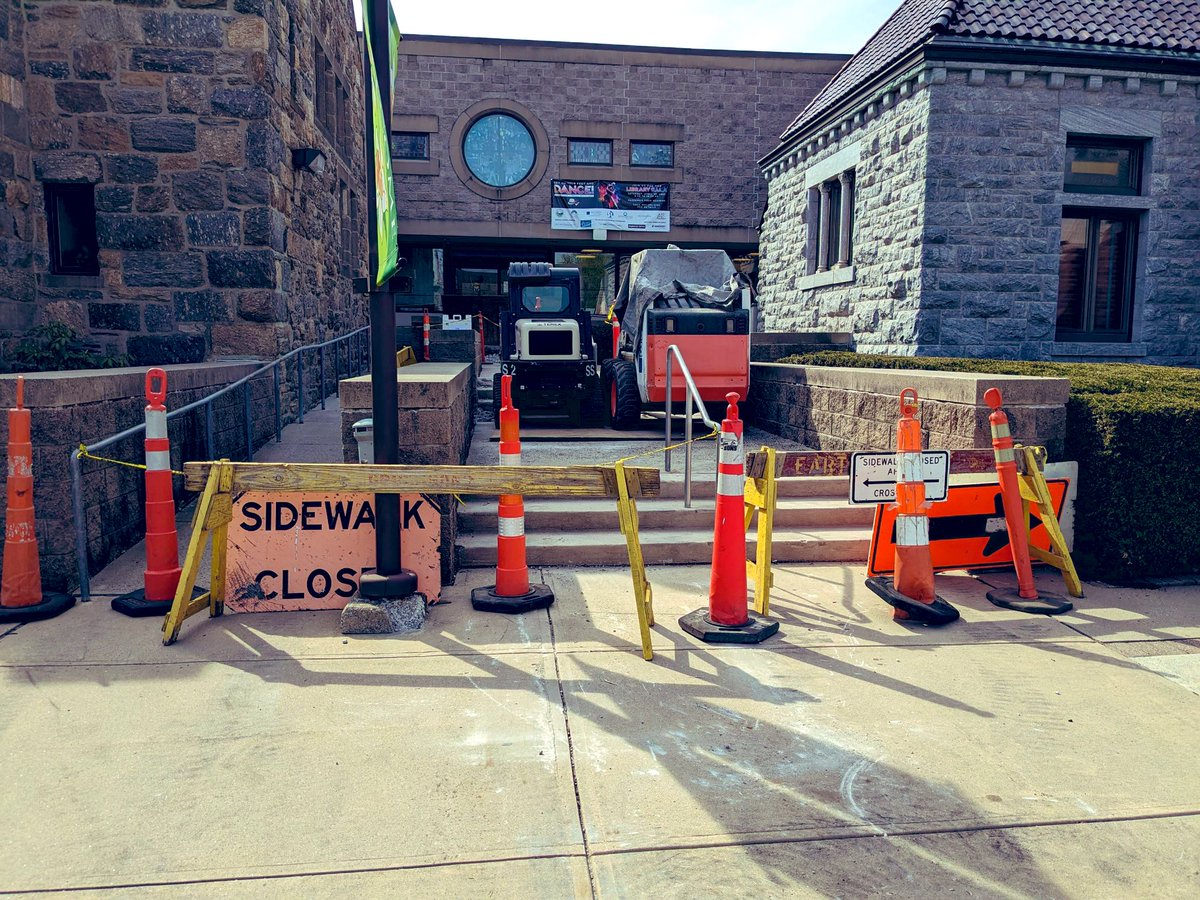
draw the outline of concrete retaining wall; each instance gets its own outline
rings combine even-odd
[[[459,465],[465,462],[473,429],[474,365],[469,362],[432,362],[403,367],[397,372],[400,452],[399,462],[403,464]],[[340,381],[340,394],[344,459],[348,462],[358,462],[358,448],[352,432],[353,422],[372,416],[371,384],[369,375]],[[442,510],[442,574],[444,583],[452,583],[458,568],[455,549],[457,538],[457,504],[453,497],[446,495],[432,495]]]
[[[34,497],[43,584],[46,589],[64,590],[76,585],[75,518],[71,506],[69,456],[81,441],[95,441],[144,422],[144,368],[109,369],[27,374],[24,403],[31,409],[35,484]],[[94,572],[144,537],[144,477],[139,470],[84,459],[83,479],[89,562]],[[261,363],[243,362],[168,366],[168,409],[177,409],[249,374]],[[240,389],[218,400],[214,409],[214,442],[217,457],[245,458],[244,410]],[[183,460],[207,458],[203,412],[170,420],[172,468],[179,468]],[[270,376],[255,379],[252,383],[252,429],[257,447],[274,434],[273,391]],[[139,463],[144,462],[142,435],[137,435],[99,452],[104,456]],[[15,375],[0,376],[0,410],[15,404]],[[0,414],[0,446],[7,443],[7,416]],[[186,495],[178,488],[177,502]],[[5,513],[0,507],[0,528]]]
[[[894,450],[899,394],[906,387],[916,388],[919,399],[919,415],[926,447],[952,449],[990,446],[991,437],[984,392],[994,386],[1001,390],[1014,437],[1020,443],[1046,445],[1051,459],[1063,458],[1069,380],[1006,375],[805,366],[770,363],[752,363],[749,401],[744,406],[745,418],[753,424],[814,449],[843,450]]]

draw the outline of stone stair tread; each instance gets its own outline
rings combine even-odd
[[[554,498],[527,498],[524,502],[525,514],[551,512],[570,512],[582,515],[594,513],[617,513],[615,500],[600,498],[560,499]],[[779,497],[776,511],[788,509],[819,510],[834,509],[839,511],[856,508],[864,511],[864,516],[873,515],[873,507],[852,504],[839,497],[802,496],[798,497]],[[680,498],[637,498],[636,505],[639,513],[664,510],[675,511],[685,515],[690,512],[705,511],[712,513],[715,509],[715,498],[694,497],[692,510],[685,509]],[[460,518],[496,515],[498,505],[495,500],[467,500],[467,505],[460,508]]]
[[[526,547],[543,546],[559,546],[568,547],[612,544],[624,551],[624,541],[618,529],[596,529],[587,531],[551,533],[526,533]],[[797,528],[775,529],[774,543],[854,541],[869,541],[871,528],[858,526],[829,526],[817,528]],[[712,543],[712,529],[654,529],[639,532],[642,546],[654,544]],[[488,546],[495,547],[496,534],[462,533],[457,542],[464,547]],[[747,536],[747,544],[757,543],[752,530]]]

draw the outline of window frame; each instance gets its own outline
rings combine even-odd
[[[630,140],[629,145],[629,164],[631,168],[673,169],[676,163],[675,154],[676,141],[656,140]],[[643,163],[635,162],[635,148],[642,146],[664,146],[670,148],[670,160],[667,164],[651,163]]]
[[[98,238],[96,225],[95,186],[90,183],[56,182],[43,182],[46,217],[50,274],[69,276],[96,276],[100,275]],[[82,222],[76,223],[78,231],[86,235],[90,234],[90,242],[84,240],[83,244],[90,244],[92,255],[90,264],[86,266],[64,265],[59,214],[61,200],[71,194],[82,196],[86,193],[87,201]]]
[[[605,167],[612,167],[614,158],[614,143],[612,139],[599,138],[567,137],[568,146],[567,161],[569,165],[580,166]],[[608,158],[606,162],[581,161],[574,158],[572,152],[576,144],[586,144],[607,145],[608,151]]]
[[[1066,141],[1066,157],[1064,163],[1062,190],[1066,193],[1074,193],[1094,195],[1141,196],[1143,184],[1143,166],[1145,157],[1146,143],[1145,139],[1079,134],[1068,134]],[[1106,148],[1130,151],[1130,169],[1132,185],[1128,187],[1070,184],[1067,180],[1071,148]]]
[[[393,130],[389,136],[389,148],[390,158],[395,161],[416,162],[430,161],[432,137],[431,132],[423,131],[405,131]],[[424,156],[398,156],[395,152],[395,146],[391,139],[398,136],[413,137],[419,137],[424,139]]]
[[[473,118],[462,133],[460,149],[464,165],[471,176],[482,185],[493,191],[503,191],[510,190],[529,180],[538,167],[539,147],[538,140],[533,127],[521,115],[510,109],[498,108],[481,113]],[[508,184],[498,185],[487,182],[471,164],[468,152],[468,142],[474,129],[484,121],[494,117],[512,119],[518,123],[525,131],[530,140],[531,156],[528,166],[521,177]]]
[[[1058,324],[1058,308],[1061,303],[1062,275],[1060,260],[1059,280],[1055,311],[1055,342],[1129,343],[1132,338],[1136,285],[1138,244],[1142,226],[1142,213],[1137,210],[1083,206],[1079,207],[1065,206],[1062,211],[1062,219],[1082,219],[1087,221],[1087,239],[1085,247],[1085,273],[1082,300],[1082,329],[1064,328]],[[1100,221],[1105,220],[1125,222],[1127,226],[1124,271],[1122,275],[1123,294],[1122,305],[1123,328],[1113,330],[1094,328]]]

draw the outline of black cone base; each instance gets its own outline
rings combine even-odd
[[[1064,613],[1073,609],[1073,603],[1065,598],[1054,594],[1040,592],[1037,599],[1029,599],[1021,597],[1018,592],[994,590],[986,594],[987,599],[995,605],[1017,611],[1034,614],[1055,615]]]
[[[471,602],[474,610],[507,613],[521,613],[536,609],[546,608],[554,603],[555,598],[551,589],[543,584],[532,584],[528,593],[512,597],[507,597],[496,594],[494,585],[473,589],[471,595]]]
[[[114,611],[130,617],[142,617],[165,616],[172,606],[173,598],[161,601],[155,601],[145,600],[144,589],[139,589],[114,598],[111,603],[111,607]],[[205,588],[195,587],[192,595],[194,599],[205,592]]]
[[[727,626],[714,623],[709,618],[709,611],[705,607],[680,617],[679,623],[685,632],[706,642],[713,643],[744,644],[753,644],[761,642],[777,633],[779,629],[779,623],[748,610],[748,621],[741,626]]]
[[[411,571],[403,569],[399,572],[391,575],[382,575],[373,571],[362,574],[359,585],[359,597],[363,599],[394,599],[408,597],[417,591],[417,576]]]
[[[74,605],[75,599],[72,595],[49,592],[43,592],[42,602],[33,606],[11,607],[0,606],[0,623],[21,623],[42,620],[56,617]]]
[[[941,626],[949,624],[959,619],[960,614],[958,610],[940,597],[935,597],[934,604],[926,604],[912,599],[896,591],[892,577],[881,576],[867,579],[864,584],[891,606],[908,614],[907,622],[932,626]]]

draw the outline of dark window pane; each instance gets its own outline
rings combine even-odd
[[[573,164],[588,165],[612,165],[612,142],[607,140],[569,140],[569,162]]]
[[[58,274],[99,275],[94,196],[94,187],[89,184],[59,184],[49,183],[44,185],[50,253],[51,273]]]
[[[841,211],[841,189],[840,182],[835,179],[830,184],[828,227],[826,238],[828,242],[828,266],[831,268],[836,265],[840,257]]]
[[[395,132],[391,136],[391,155],[393,159],[418,160],[429,160],[429,133]]]
[[[1087,277],[1087,252],[1089,220],[1084,218],[1069,218],[1064,215],[1060,244],[1060,264],[1057,318],[1057,328],[1067,330],[1082,330]]]
[[[669,142],[641,142],[633,141],[631,145],[631,154],[630,158],[632,166],[662,167],[667,168],[673,167],[673,152],[674,144]]]
[[[1063,188],[1067,191],[1097,193],[1136,194],[1139,188],[1138,169],[1140,165],[1140,149],[1137,144],[1129,143],[1123,144],[1099,142],[1091,143],[1078,140],[1068,142]]]
[[[1127,294],[1127,279],[1130,245],[1131,225],[1123,220],[1099,219],[1097,232],[1094,306],[1092,330],[1120,332],[1126,329],[1125,315]]]
[[[463,143],[463,156],[472,174],[486,185],[500,188],[515,185],[530,174],[535,161],[536,150],[532,132],[516,117],[503,113],[493,113],[483,117],[469,127]]]
[[[568,289],[563,286],[540,286],[538,287],[523,287],[522,292],[522,302],[525,309],[529,311],[548,313],[557,313],[565,311],[569,305]]]
[[[494,269],[459,268],[457,272],[457,290],[459,294],[475,296],[483,295],[492,296],[500,294],[500,279],[498,271]]]

